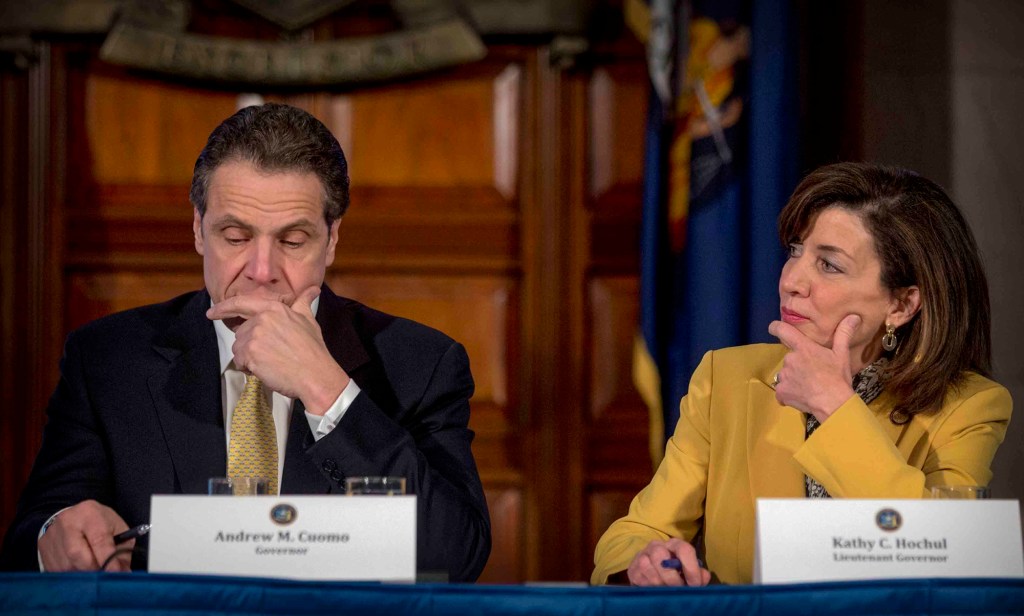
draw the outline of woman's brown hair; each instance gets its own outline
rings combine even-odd
[[[838,207],[857,214],[874,240],[874,247],[881,263],[881,283],[892,292],[916,284],[920,289],[921,307],[917,315],[895,332],[900,342],[885,370],[886,389],[895,395],[896,404],[889,417],[894,424],[907,423],[914,414],[940,409],[948,386],[960,386],[969,370],[989,377],[991,366],[990,309],[987,281],[973,234],[959,209],[939,186],[909,170],[859,163],[838,163],[816,169],[799,184],[778,218],[779,237],[784,246],[802,239],[816,215],[828,207]]]

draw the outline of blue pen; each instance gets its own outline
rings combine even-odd
[[[666,569],[674,569],[678,571],[682,571],[682,565],[681,561],[677,558],[670,558],[662,561],[661,566]],[[705,568],[703,563],[699,558],[697,561],[699,568]]]

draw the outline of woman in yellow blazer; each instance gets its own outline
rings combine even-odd
[[[931,485],[988,484],[992,458],[1006,431],[1012,406],[1007,389],[988,379],[991,352],[988,290],[976,243],[961,213],[937,185],[908,171],[843,162],[818,169],[802,181],[779,217],[780,238],[790,251],[779,282],[780,316],[768,329],[783,344],[737,347],[707,353],[694,373],[664,459],[650,484],[634,498],[627,515],[611,525],[597,545],[592,583],[600,584],[617,575],[636,585],[704,585],[713,579],[727,583],[749,583],[752,577],[755,499],[759,497],[862,497],[914,498],[928,496]],[[682,571],[660,566],[669,557],[682,561]],[[701,555],[693,546],[701,536]]]

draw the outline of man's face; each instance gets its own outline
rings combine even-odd
[[[215,303],[237,295],[251,295],[291,303],[305,288],[323,283],[326,269],[334,260],[340,221],[335,221],[329,229],[324,219],[322,184],[313,173],[285,172],[260,173],[248,162],[228,162],[217,168],[211,176],[207,194],[207,209],[203,218],[195,210],[193,223],[196,251],[203,256],[205,285]]]

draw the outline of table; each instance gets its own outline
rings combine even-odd
[[[590,614],[605,616],[755,614],[886,614],[1024,614],[1024,580],[974,579],[935,579],[758,586],[714,586],[703,588],[653,589],[614,587],[487,585],[331,583],[227,577],[131,573],[20,574],[0,574],[0,614],[192,614],[459,614],[572,616]]]

